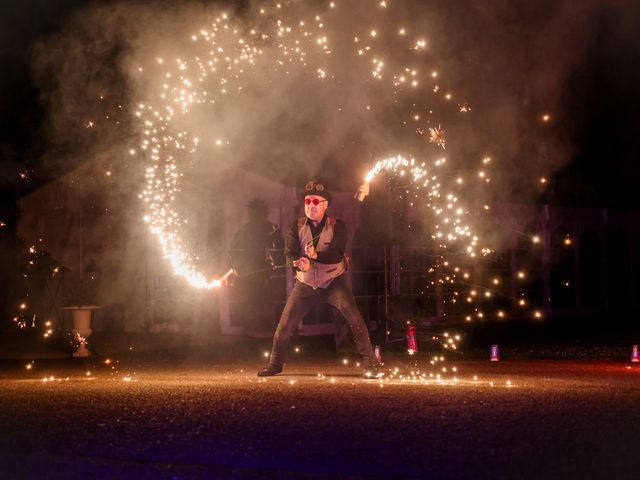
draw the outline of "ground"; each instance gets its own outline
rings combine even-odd
[[[515,360],[509,361],[439,361],[432,365],[433,356],[396,354],[385,357],[387,380],[363,380],[360,367],[326,355],[300,353],[291,357],[283,375],[261,380],[255,376],[262,359],[187,357],[174,358],[140,357],[124,360],[97,358],[83,362],[36,362],[27,370],[28,362],[4,362],[0,375],[0,478],[304,478],[636,478],[640,471],[640,369],[616,362]]]

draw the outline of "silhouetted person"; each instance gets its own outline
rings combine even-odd
[[[282,250],[283,243],[279,228],[267,220],[267,205],[261,199],[252,199],[248,205],[248,221],[236,232],[231,245],[230,258],[232,267],[236,269],[239,275],[234,284],[233,295],[236,307],[235,312],[244,326],[256,330],[271,331],[275,322],[275,314],[269,306],[272,302],[269,286],[273,266],[282,263],[284,259],[274,258],[274,250]]]

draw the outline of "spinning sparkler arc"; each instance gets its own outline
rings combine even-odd
[[[377,162],[364,177],[364,182],[359,188],[356,194],[356,199],[363,201],[370,191],[370,185],[376,177],[382,173],[393,176],[408,178],[416,196],[421,197],[426,197],[427,205],[431,210],[436,218],[435,233],[431,236],[436,240],[445,239],[452,242],[466,238],[469,242],[465,251],[472,257],[476,256],[476,251],[479,239],[472,232],[470,226],[463,223],[464,218],[469,214],[469,210],[461,204],[457,195],[453,193],[445,195],[446,202],[443,206],[437,201],[442,198],[442,183],[437,175],[427,170],[425,162],[418,163],[414,158],[408,159],[398,155]],[[439,159],[434,162],[434,170],[446,163],[446,159]],[[488,253],[488,249],[482,249],[482,253]]]
[[[436,71],[426,75],[414,66],[416,57],[426,50],[427,42],[422,35],[416,37],[403,25],[396,29],[376,28],[370,25],[358,25],[352,43],[338,41],[338,32],[329,30],[328,23],[339,6],[332,2],[326,11],[314,15],[307,8],[302,17],[297,19],[285,10],[295,11],[301,4],[272,4],[265,2],[263,7],[242,13],[243,18],[221,13],[208,25],[186,36],[176,56],[158,54],[139,70],[145,98],[137,104],[135,116],[139,118],[142,141],[140,147],[149,163],[146,173],[146,184],[141,196],[147,209],[145,220],[149,229],[158,239],[162,254],[177,274],[198,289],[211,289],[221,286],[221,279],[210,280],[199,270],[197,257],[185,231],[187,221],[178,201],[185,172],[194,165],[194,155],[203,143],[222,148],[234,141],[219,132],[195,132],[183,127],[190,117],[202,113],[220,116],[244,97],[256,84],[256,78],[265,74],[266,84],[298,72],[338,89],[345,81],[354,82],[351,78],[340,78],[339,63],[332,63],[338,45],[354,54],[362,77],[358,81],[371,88],[386,89],[395,102],[400,95],[413,95],[425,88],[434,93],[438,92],[437,84],[430,87],[427,82],[436,78]],[[421,197],[425,198],[437,219],[434,239],[444,242],[470,238],[469,254],[474,255],[477,239],[462,222],[465,211],[457,195],[443,193],[444,183],[415,160],[393,157],[377,164],[367,176],[367,186],[377,174],[395,171],[400,175],[407,175]],[[401,50],[385,58],[389,46],[384,40],[393,34],[401,44]],[[444,132],[438,123],[437,136],[428,140],[444,148]],[[380,6],[371,14],[384,15],[390,5]],[[371,111],[370,99],[366,98],[360,110]],[[410,134],[415,136],[415,127],[409,127]],[[385,76],[386,69],[396,74]],[[437,125],[428,120],[426,125]],[[435,166],[445,162],[439,159]]]

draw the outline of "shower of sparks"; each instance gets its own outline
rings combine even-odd
[[[472,231],[470,226],[463,221],[469,216],[470,211],[462,202],[458,194],[453,191],[443,192],[443,182],[437,174],[438,170],[444,168],[447,159],[441,158],[434,161],[432,167],[432,171],[428,170],[426,162],[418,162],[413,158],[407,159],[399,155],[376,162],[365,176],[364,181],[367,186],[381,173],[396,177],[407,179],[414,195],[418,198],[422,198],[435,217],[433,239],[440,242],[440,246],[445,248],[448,243],[465,240],[466,244],[466,252],[472,257],[477,256],[479,238]],[[484,255],[490,253],[489,248],[483,248],[479,251]]]
[[[403,25],[384,26],[384,22],[360,25],[346,44],[337,41],[328,27],[333,11],[339,11],[340,5],[332,2],[327,13],[294,19],[285,14],[286,5],[263,7],[254,22],[221,13],[209,24],[191,34],[180,56],[162,54],[150,55],[147,62],[135,68],[145,95],[134,104],[133,113],[139,127],[140,145],[128,149],[128,155],[143,157],[147,163],[145,187],[140,196],[146,208],[144,222],[157,238],[164,257],[177,273],[196,288],[211,289],[225,285],[236,274],[230,270],[223,277],[212,279],[206,275],[189,231],[188,216],[180,204],[181,197],[190,192],[188,178],[197,178],[197,153],[208,147],[222,154],[235,140],[222,130],[211,129],[200,135],[185,126],[193,115],[220,116],[222,112],[235,107],[246,91],[269,71],[268,83],[286,75],[306,74],[304,80],[322,82],[325,88],[341,88],[340,63],[332,60],[337,47],[351,49],[352,62],[359,62],[362,78],[348,80],[392,91],[396,104],[408,105],[401,115],[401,122],[415,139],[427,138],[429,143],[444,150],[447,142],[444,127],[433,121],[431,108],[410,103],[415,97],[433,94],[459,115],[472,110],[468,103],[452,104],[454,96],[434,82],[441,81],[439,72],[421,70],[414,65],[424,64],[423,59],[398,60],[400,56],[388,51],[390,35],[403,42],[402,51],[417,57],[430,47],[422,32],[415,32]],[[431,238],[444,250],[454,243],[471,257],[490,253],[489,249],[480,247],[478,235],[469,224],[469,219],[476,223],[481,213],[489,212],[489,205],[472,208],[466,200],[467,188],[490,182],[490,157],[483,158],[477,174],[463,175],[459,166],[447,171],[447,158],[417,161],[428,154],[421,150],[406,158],[398,155],[377,162],[366,175],[357,198],[363,200],[376,176],[382,173],[404,180],[410,200],[423,203],[433,215]],[[473,311],[463,316],[467,322],[491,318],[502,319],[509,315],[497,300],[509,297],[501,289],[508,281],[482,286],[470,267],[450,264],[442,254],[428,270],[429,282],[424,288],[446,288],[448,292],[444,302],[453,305],[457,303],[471,306]],[[373,97],[364,96],[358,110],[373,115],[379,111]],[[529,300],[518,291],[512,293],[512,305],[519,309],[529,309]],[[455,339],[438,337],[449,352],[457,348]],[[534,318],[543,319],[542,310],[530,310]],[[540,243],[541,236],[534,235],[531,243]],[[85,125],[91,129],[95,123],[90,119]],[[336,111],[343,111],[343,105],[337,104]],[[453,287],[458,280],[464,288]],[[424,125],[416,130],[416,121]],[[494,309],[487,302],[496,302]]]
[[[285,43],[284,38],[292,37],[293,28],[278,21],[262,32],[252,28],[247,37],[224,13],[218,16],[213,24],[192,35],[195,56],[166,61],[158,56],[155,61],[156,67],[161,70],[161,84],[155,100],[158,104],[139,104],[135,113],[142,125],[143,138],[140,147],[151,162],[146,172],[146,186],[141,196],[147,207],[147,213],[144,218],[151,232],[157,236],[164,256],[172,266],[175,272],[195,287],[205,289],[220,287],[223,282],[219,279],[210,280],[197,269],[197,258],[190,252],[187,244],[181,236],[181,229],[186,222],[179,211],[176,201],[180,193],[180,180],[183,175],[179,169],[186,156],[196,151],[199,140],[186,131],[177,131],[173,125],[177,117],[188,115],[193,106],[215,104],[217,97],[242,90],[242,85],[238,81],[264,52],[262,44],[269,38],[278,39],[282,56],[276,56],[276,65],[283,65],[283,57],[289,62],[294,58],[304,63],[306,52],[299,46],[300,41],[296,39],[291,43]],[[320,48],[327,49],[326,37],[313,35]],[[302,23],[294,30],[308,38],[311,34]],[[211,92],[200,86],[208,75],[214,79],[206,83],[216,89]],[[323,79],[326,73],[319,67],[318,76]],[[217,139],[215,143],[219,146],[224,144],[224,139]]]
[[[439,146],[445,149],[446,143],[446,139],[444,130],[439,126],[434,128],[429,128],[429,142],[434,143]]]
[[[185,172],[194,165],[194,155],[203,143],[225,148],[231,141],[221,132],[209,131],[206,138],[200,138],[183,126],[196,109],[200,114],[207,108],[213,117],[221,106],[230,104],[242,96],[247,85],[266,71],[282,76],[295,73],[297,67],[321,82],[334,81],[340,73],[338,64],[331,61],[335,48],[342,44],[332,45],[333,38],[327,24],[341,4],[327,3],[330,9],[321,15],[307,12],[304,18],[294,18],[285,12],[289,6],[264,2],[253,21],[249,20],[250,13],[245,12],[243,18],[220,12],[213,21],[188,35],[188,45],[179,56],[153,54],[134,69],[145,93],[135,105],[133,112],[140,130],[140,145],[128,153],[143,156],[147,162],[145,186],[140,196],[146,208],[144,221],[158,240],[163,255],[175,272],[193,286],[202,289],[218,288],[224,284],[223,279],[212,279],[203,273],[200,259],[187,231],[189,221],[179,202],[185,183]],[[360,25],[352,37],[353,54],[356,60],[362,57],[362,66],[369,65],[368,72],[359,81],[373,81],[391,89],[394,96],[418,93],[422,87],[428,92],[434,89],[424,78],[429,77],[435,82],[436,72],[424,73],[413,65],[417,60],[400,61],[393,54],[385,58],[387,30],[383,24],[375,25]],[[411,174],[422,189],[428,189],[427,199],[442,199],[442,205],[432,205],[435,215],[443,219],[434,238],[453,240],[462,236],[472,238],[470,252],[478,241],[462,223],[462,216],[467,214],[467,209],[461,206],[457,195],[441,193],[440,182],[420,167],[414,167]],[[418,57],[430,46],[421,32],[408,32],[403,24],[392,28],[394,38],[403,38],[402,51]],[[445,131],[440,126],[429,129],[431,142],[445,149]],[[367,102],[362,108],[373,111],[373,106]],[[389,5],[382,2],[383,11],[389,10]],[[85,124],[91,129],[95,123],[91,120]],[[394,168],[389,164],[379,168]],[[452,229],[443,234],[444,227]],[[444,98],[453,98],[448,92]]]

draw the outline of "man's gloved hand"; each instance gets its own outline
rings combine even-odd
[[[305,257],[301,257],[293,262],[293,266],[296,267],[303,272],[304,272],[308,271],[310,267],[310,263],[309,259]]]
[[[304,250],[306,256],[311,259],[316,259],[317,257],[317,253],[315,248],[312,243],[309,243],[305,245]]]

